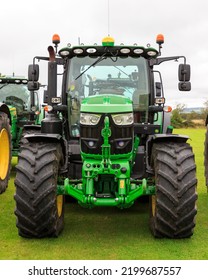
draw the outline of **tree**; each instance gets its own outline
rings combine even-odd
[[[204,108],[201,110],[201,114],[202,118],[205,122],[206,125],[208,121],[208,100],[203,103],[204,104]]]
[[[175,128],[180,128],[184,126],[184,120],[181,115],[185,107],[185,104],[177,104],[176,108],[172,111],[171,121],[171,125]]]

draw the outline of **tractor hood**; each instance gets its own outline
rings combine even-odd
[[[101,95],[88,97],[83,100],[81,106],[81,112],[105,113],[115,113],[132,112],[133,110],[132,105],[132,101],[128,98],[127,97],[110,94],[107,95],[103,94]]]

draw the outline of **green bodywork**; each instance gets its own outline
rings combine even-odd
[[[101,113],[118,113],[119,109],[119,113],[132,112],[132,103],[130,99],[121,96],[113,95],[106,95],[102,94],[104,95],[88,97],[84,99],[81,106],[81,112]]]
[[[103,139],[102,150],[102,154],[88,154],[81,151],[81,155],[83,163],[82,168],[82,179],[78,180],[72,180],[66,178],[63,185],[59,184],[58,187],[58,195],[63,194],[67,194],[78,200],[79,204],[85,207],[102,206],[116,206],[120,208],[127,208],[133,205],[134,201],[139,197],[145,195],[153,195],[155,192],[155,185],[151,179],[143,179],[139,180],[131,179],[132,170],[140,141],[139,137],[135,136],[134,139],[131,152],[126,154],[122,154],[111,155],[111,145],[109,141],[111,134],[111,130],[109,122],[109,117],[105,116],[101,135]],[[105,114],[118,113],[124,113],[133,111],[132,102],[130,99],[121,96],[111,95],[103,95],[99,96],[94,96],[84,99],[81,105],[81,112],[85,112]],[[98,193],[102,193],[102,197],[95,196],[95,189]]]

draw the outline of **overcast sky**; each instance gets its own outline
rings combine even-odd
[[[174,106],[179,103],[187,104],[187,107],[194,106],[203,106],[203,103],[208,100],[208,25],[207,4],[207,0],[150,0],[146,1],[142,0],[54,0],[9,0],[7,1],[1,1],[1,13],[0,22],[1,32],[0,49],[0,73],[5,74],[27,75],[28,64],[31,64],[34,56],[39,55],[47,56],[47,48],[51,43],[51,38],[54,33],[58,33],[61,38],[60,47],[64,47],[67,43],[78,44],[78,37],[82,43],[87,44],[101,43],[102,38],[109,34],[115,39],[115,44],[123,43],[129,45],[136,43],[145,46],[149,43],[153,47],[157,47],[155,40],[157,34],[160,33],[164,34],[165,40],[162,51],[162,56],[184,55],[187,59],[187,63],[191,64],[191,72],[192,92],[178,92],[178,86],[177,73],[178,63],[174,62],[167,62],[161,65],[160,70],[163,76],[163,80],[166,98],[166,104]],[[44,66],[40,76],[40,82],[46,83],[46,71]]]

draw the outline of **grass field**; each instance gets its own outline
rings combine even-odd
[[[13,171],[8,189],[4,194],[0,195],[0,259],[13,260],[47,259],[84,260],[88,259],[107,260],[115,259],[120,260],[165,260],[163,259],[171,260],[175,259],[182,260],[197,260],[208,259],[208,194],[205,186],[203,162],[203,152],[205,129],[183,129],[174,131],[177,133],[189,135],[191,139],[190,142],[194,150],[197,167],[198,188],[197,215],[197,223],[194,234],[190,239],[177,240],[163,239],[155,239],[151,234],[148,227],[149,217],[149,210],[147,202],[137,202],[132,208],[124,210],[120,210],[116,208],[95,208],[92,210],[83,209],[76,204],[67,204],[65,208],[65,228],[59,238],[31,239],[25,239],[18,236],[14,211],[15,205],[13,197],[14,193],[14,171]]]

